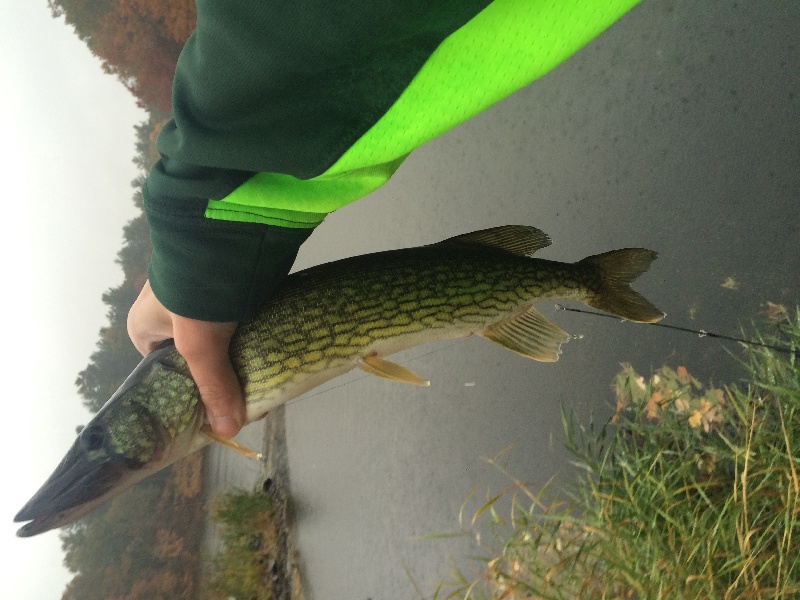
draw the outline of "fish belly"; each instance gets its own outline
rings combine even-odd
[[[285,382],[277,383],[260,382],[247,396],[247,409],[248,423],[264,417],[268,412],[289,401],[325,383],[358,367],[362,359],[375,356],[386,357],[401,351],[434,342],[467,337],[475,333],[479,333],[492,324],[505,319],[515,312],[519,312],[520,308],[514,310],[496,311],[478,320],[473,313],[471,319],[455,321],[449,324],[440,324],[436,327],[418,327],[415,323],[404,326],[387,327],[380,336],[371,340],[368,344],[357,346],[332,346],[336,350],[316,362],[290,372],[286,370],[281,372],[287,375]]]

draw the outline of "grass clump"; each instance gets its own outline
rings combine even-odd
[[[663,368],[646,379],[624,364],[614,383],[618,405],[611,423],[600,430],[582,426],[567,416],[564,420],[569,446],[585,474],[566,501],[549,502],[517,481],[507,493],[489,499],[473,518],[473,525],[487,524],[504,540],[502,550],[489,560],[480,579],[469,581],[459,572],[447,598],[614,598],[635,599],[682,598],[800,598],[800,363],[800,309],[795,318],[784,321],[769,340],[789,346],[787,355],[765,348],[749,349],[746,384],[720,388],[703,386],[684,368]],[[512,499],[509,517],[500,517],[497,501],[502,497]]]
[[[261,492],[250,492],[243,490],[236,490],[223,493],[217,500],[213,508],[212,518],[220,524],[223,550],[213,558],[206,588],[209,599],[266,600],[276,597],[273,593],[274,573],[277,555],[276,516],[272,501]]]

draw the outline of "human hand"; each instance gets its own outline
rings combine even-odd
[[[178,351],[185,359],[197,386],[206,409],[206,415],[215,434],[225,438],[233,437],[245,423],[245,404],[240,384],[231,364],[228,352],[231,338],[237,325],[235,322],[222,323],[202,321],[183,317],[167,310],[155,296],[147,281],[129,312],[127,323],[128,333],[135,347],[143,356],[148,354],[166,339],[173,338]]]

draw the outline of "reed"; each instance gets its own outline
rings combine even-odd
[[[789,354],[750,346],[743,362],[748,377],[739,384],[717,388],[703,385],[681,366],[675,370],[664,367],[646,379],[624,364],[614,384],[618,402],[613,419],[604,426],[582,425],[571,415],[563,415],[567,444],[583,474],[575,487],[554,497],[549,488],[535,492],[516,480],[506,492],[487,499],[470,523],[470,534],[489,528],[496,546],[494,554],[483,559],[477,579],[459,571],[436,591],[435,598],[659,599],[664,598],[800,598],[800,326],[800,309],[759,340],[789,345]]]
[[[227,600],[231,598],[246,598],[250,600],[269,600],[277,597],[274,591],[275,578],[273,573],[278,557],[278,537],[281,529],[272,500],[259,491],[234,490],[223,493],[216,499],[211,516],[220,525],[222,548],[212,559],[206,579],[205,596],[208,600]]]

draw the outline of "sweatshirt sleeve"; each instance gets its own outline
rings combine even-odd
[[[418,0],[323,2],[312,0],[244,2],[240,0],[197,0],[197,27],[179,58],[173,88],[173,119],[164,126],[156,143],[162,158],[147,177],[143,193],[154,249],[148,275],[156,297],[172,312],[201,320],[238,321],[254,313],[288,272],[300,245],[328,213],[364,196],[387,181],[411,151],[549,71],[622,15],[636,0],[445,0]]]
[[[195,169],[179,177],[174,167],[166,174],[168,160],[162,159],[147,179],[143,191],[146,212],[151,231],[152,255],[148,275],[152,289],[163,305],[174,313],[201,320],[224,322],[241,321],[260,307],[289,271],[300,247],[313,229],[207,219],[203,215],[209,198],[215,196],[215,188],[226,183],[233,174],[214,169]]]

